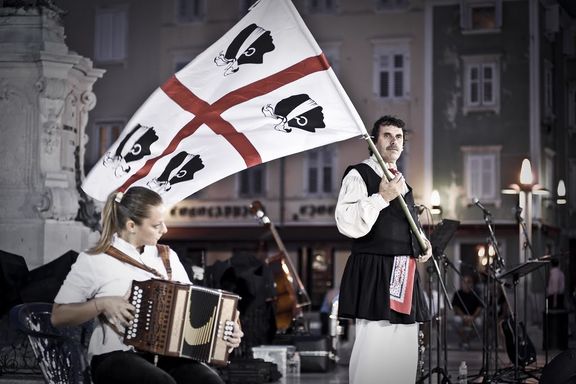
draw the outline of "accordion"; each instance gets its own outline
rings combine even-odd
[[[228,363],[228,347],[222,337],[226,320],[236,321],[236,312],[239,296],[226,291],[156,279],[144,281],[133,281],[129,301],[136,308],[134,319],[125,330],[124,339],[125,344],[132,345],[135,349],[160,355],[183,357],[223,366]]]

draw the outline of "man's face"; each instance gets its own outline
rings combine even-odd
[[[468,292],[472,291],[473,285],[473,280],[469,277],[465,277],[462,281],[462,290],[466,292]]]
[[[378,151],[386,163],[396,163],[403,150],[404,137],[402,128],[390,125],[380,126],[379,136],[378,136],[375,144]]]

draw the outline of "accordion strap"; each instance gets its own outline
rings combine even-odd
[[[168,279],[168,280],[172,280],[172,270],[170,265],[169,254],[169,246],[160,244],[157,244],[157,248],[165,268],[167,273]]]
[[[147,271],[153,274],[159,278],[164,279],[163,275],[155,269],[148,266],[134,259],[127,255],[123,252],[116,248],[110,245],[106,252],[109,255],[123,262]],[[168,280],[172,280],[172,270],[170,265],[169,256],[169,247],[165,245],[157,244],[158,252],[166,269]]]

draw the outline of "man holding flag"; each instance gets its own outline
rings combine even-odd
[[[413,384],[416,379],[418,354],[418,322],[430,321],[415,261],[426,262],[433,253],[429,240],[423,238],[426,250],[419,243],[400,207],[400,199],[405,199],[413,221],[418,222],[411,189],[397,169],[396,163],[403,150],[405,137],[404,122],[391,116],[384,116],[375,122],[372,133],[375,148],[394,177],[389,181],[371,148],[371,157],[359,164],[349,167],[345,172],[336,208],[335,216],[338,228],[341,233],[353,239],[352,253],[347,262],[341,282],[339,302],[339,317],[356,319],[356,337],[350,361],[349,374],[351,384]]]

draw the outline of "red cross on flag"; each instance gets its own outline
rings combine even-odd
[[[201,189],[225,177],[261,163],[361,135],[366,133],[363,123],[329,65],[325,57],[290,0],[260,0],[231,30],[171,78],[151,95],[132,117],[118,139],[88,174],[82,186],[86,194],[102,202],[115,190],[123,191],[134,185],[145,186],[161,193],[166,204],[175,204]]]

